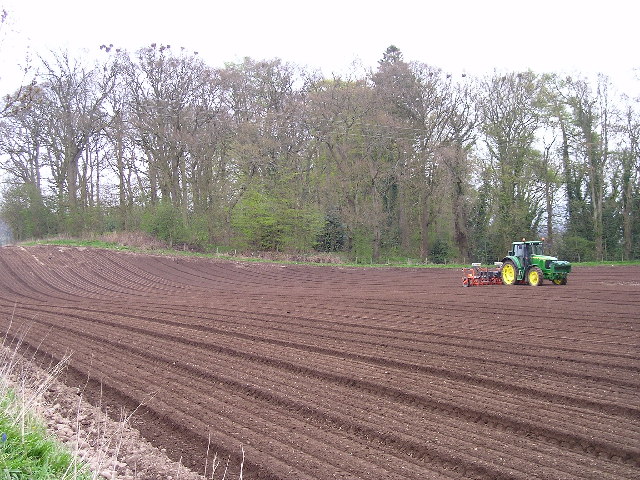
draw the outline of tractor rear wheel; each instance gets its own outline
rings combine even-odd
[[[538,286],[542,284],[543,280],[543,273],[541,269],[536,266],[532,266],[527,272],[527,281],[529,285],[534,286]]]
[[[510,260],[506,260],[502,266],[501,273],[502,280],[503,284],[507,285],[511,285],[515,284],[516,280],[516,269],[515,264]]]

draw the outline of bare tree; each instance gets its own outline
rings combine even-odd
[[[573,118],[580,135],[577,146],[583,161],[583,166],[586,177],[587,187],[590,203],[596,258],[603,259],[603,209],[605,190],[605,173],[609,160],[610,108],[608,91],[609,83],[607,78],[600,76],[595,94],[585,80],[576,80],[569,83],[568,103],[572,110]]]
[[[621,157],[622,177],[622,205],[623,227],[623,248],[624,256],[627,260],[632,258],[633,234],[633,225],[637,218],[637,211],[634,207],[634,200],[640,190],[640,119],[637,111],[634,110],[631,105],[628,105],[625,113],[623,131],[626,136],[626,140],[625,145],[620,153]]]
[[[102,67],[104,71],[114,71],[115,79],[113,87],[105,100],[105,108],[109,119],[104,131],[106,141],[102,151],[105,161],[104,167],[112,170],[117,179],[117,204],[120,228],[128,229],[132,227],[132,210],[136,200],[145,205],[148,189],[145,173],[146,166],[140,161],[141,153],[136,145],[136,141],[133,111],[133,100],[129,86],[130,70],[133,66],[127,51],[102,44],[101,49],[106,55]]]
[[[4,155],[0,161],[0,168],[9,174],[14,181],[34,185],[38,192],[42,193],[42,173],[41,169],[42,157],[42,129],[35,102],[30,109],[17,111],[0,122],[0,153]]]
[[[540,78],[531,72],[523,72],[504,75],[495,74],[484,81],[484,98],[482,102],[482,128],[490,162],[495,188],[497,242],[495,246],[501,250],[515,238],[535,232],[540,218],[542,197],[538,188],[537,168],[533,167],[539,162],[539,154],[533,147],[540,121],[541,114],[540,105],[541,83]]]
[[[469,157],[476,140],[476,129],[478,118],[478,114],[473,87],[470,83],[462,83],[455,86],[451,92],[451,114],[448,118],[448,130],[446,144],[441,153],[443,163],[447,169],[451,191],[454,237],[455,243],[463,259],[469,258],[470,254],[469,235],[468,229],[470,197],[469,193],[471,176],[473,172],[472,164]]]
[[[374,261],[379,257],[383,231],[386,227],[389,216],[388,205],[390,190],[395,183],[394,170],[402,151],[397,140],[392,133],[395,121],[385,110],[380,100],[364,81],[351,81],[336,79],[318,84],[311,94],[311,100],[316,118],[314,135],[318,143],[315,167],[322,199],[326,211],[337,211],[347,227],[352,248],[365,252],[369,249]]]
[[[31,66],[29,60],[25,59],[25,65],[22,69],[22,80],[18,88],[9,94],[5,95],[0,101],[0,118],[16,113],[24,109],[29,105],[33,98],[38,92],[35,78],[27,79],[31,74]],[[2,45],[9,21],[9,14],[6,9],[0,7],[0,52],[1,54]],[[3,57],[0,54],[0,59]]]
[[[201,127],[195,115],[194,104],[207,80],[205,65],[195,55],[183,51],[178,55],[172,54],[169,46],[158,46],[154,44],[138,52],[136,63],[129,68],[128,85],[131,91],[133,108],[131,121],[135,128],[137,141],[147,156],[151,200],[155,203],[157,187],[163,200],[170,202],[181,210],[183,217],[186,221],[190,200],[189,185],[187,181],[187,141]]]
[[[418,192],[420,209],[420,258],[427,258],[430,252],[430,230],[438,215],[443,212],[447,172],[442,158],[443,148],[452,145],[451,135],[455,112],[451,85],[441,71],[423,64],[414,64],[412,67],[416,81],[415,88],[411,94],[404,94],[405,99],[416,98],[413,102],[406,102],[406,106],[411,105],[411,123],[415,139],[412,155],[408,163],[409,173],[406,177]]]
[[[60,206],[67,204],[71,218],[71,230],[76,233],[82,228],[77,217],[81,208],[86,206],[86,199],[79,195],[79,188],[84,188],[81,183],[84,166],[82,161],[87,159],[83,155],[93,140],[106,126],[108,118],[103,108],[105,101],[115,82],[115,72],[106,71],[103,75],[94,68],[89,68],[70,58],[67,52],[53,54],[52,60],[42,59],[44,69],[42,75],[43,80],[41,84],[42,96],[43,145],[47,148],[50,166],[55,177]]]

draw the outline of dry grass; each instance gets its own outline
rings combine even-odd
[[[169,245],[147,233],[137,231],[139,232],[112,232],[104,234],[99,237],[99,240],[109,243],[113,243],[122,246],[148,250],[154,250],[167,249]]]
[[[307,263],[330,264],[344,264],[345,260],[338,255],[330,253],[314,252],[316,253],[295,253],[265,252],[259,251],[257,252],[248,252],[238,253],[238,256],[245,258],[258,258],[270,261],[279,262],[294,262]]]

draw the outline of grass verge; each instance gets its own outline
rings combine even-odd
[[[261,252],[245,253],[227,249],[215,253],[197,252],[186,250],[172,249],[158,243],[146,244],[137,237],[129,242],[128,238],[116,240],[116,236],[110,235],[103,238],[82,239],[78,238],[65,238],[59,237],[22,242],[19,244],[24,246],[45,245],[54,245],[72,247],[82,247],[97,248],[172,256],[225,259],[235,261],[300,265],[349,267],[400,268],[406,267],[413,268],[461,268],[467,266],[462,264],[425,264],[416,259],[406,258],[393,258],[385,259],[384,263],[375,263],[370,259],[347,260],[338,255],[327,254],[291,255],[274,252]]]
[[[239,252],[225,248],[215,252],[197,252],[186,249],[168,248],[165,244],[150,236],[139,232],[122,232],[102,235],[98,237],[84,238],[57,237],[20,243],[25,246],[36,245],[57,245],[62,246],[99,248],[140,253],[151,253],[159,255],[225,259],[235,261],[300,265],[349,267],[398,268],[437,268],[458,269],[470,267],[471,263],[467,264],[451,263],[444,264],[432,263],[423,263],[418,259],[399,257],[385,259],[383,263],[375,263],[369,258],[350,260],[339,254],[286,254],[275,252]],[[629,261],[607,261],[571,262],[573,266],[583,267],[614,266],[629,266],[640,265],[640,259]]]
[[[10,348],[5,337],[0,348],[0,480],[89,480],[94,478],[88,466],[80,462],[71,452],[48,433],[44,425],[32,411],[38,403],[42,396],[66,364],[66,359],[50,369],[41,383],[35,386],[29,384],[25,376],[20,374],[20,369],[16,368],[18,356],[18,346],[14,345]]]
[[[0,460],[0,478],[15,480],[27,479],[32,480],[88,480],[93,477],[87,466],[80,464],[72,454],[55,440],[49,436],[44,426],[30,414],[24,415],[15,415],[15,412],[21,410],[22,399],[12,390],[6,390],[0,401]]]

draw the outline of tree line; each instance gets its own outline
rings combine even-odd
[[[173,244],[186,244],[204,250],[221,246],[250,250],[271,250],[287,252],[340,251],[359,258],[410,257],[432,262],[458,261],[492,261],[503,257],[511,240],[544,236],[552,251],[569,260],[640,259],[640,174],[638,101],[617,93],[607,76],[591,79],[527,72],[497,73],[481,77],[450,75],[428,64],[404,60],[401,50],[390,45],[372,71],[329,78],[279,59],[257,60],[249,58],[214,69],[194,52],[153,44],[134,53],[102,45],[100,60],[91,65],[62,51],[43,58],[34,81],[7,95],[0,109],[0,168],[7,178],[0,213],[17,240],[60,233],[75,235],[97,232],[144,230]]]

